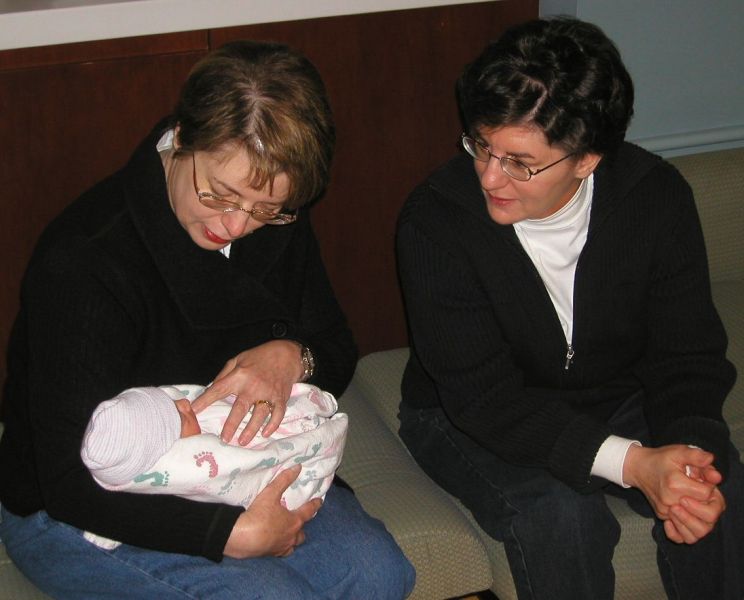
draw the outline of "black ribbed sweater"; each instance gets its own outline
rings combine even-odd
[[[567,344],[555,310],[536,269],[518,241],[513,226],[501,226],[490,219],[470,157],[457,157],[438,170],[411,194],[400,214],[397,237],[398,262],[413,350],[402,382],[403,404],[416,408],[441,406],[455,426],[510,463],[549,469],[555,476],[579,490],[591,489],[589,472],[599,446],[611,432],[606,421],[622,400],[641,390],[645,412],[654,444],[691,443],[714,452],[724,473],[728,431],[721,414],[723,402],[735,379],[735,369],[725,358],[727,338],[712,302],[703,237],[691,190],[673,166],[632,144],[624,144],[613,160],[604,159],[596,171],[588,237],[577,264],[574,289],[573,359],[566,370]]]

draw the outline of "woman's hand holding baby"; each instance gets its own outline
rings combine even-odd
[[[281,504],[281,496],[298,476],[302,467],[298,465],[279,473],[273,481],[258,495],[250,506],[237,520],[224,550],[224,556],[240,559],[263,556],[285,557],[292,553],[294,549],[305,541],[304,526],[306,522],[313,518],[321,506],[322,501],[316,498],[306,503],[296,510],[290,511]]]
[[[302,374],[300,347],[297,343],[286,340],[273,340],[241,353],[228,361],[209,388],[191,404],[196,414],[218,399],[234,395],[236,399],[224,426],[221,436],[224,442],[229,442],[235,434],[242,420],[249,411],[253,413],[246,426],[239,436],[238,441],[241,445],[248,444],[263,426],[263,435],[267,437],[276,430],[282,421],[293,384],[299,380]],[[265,426],[266,417],[270,417]]]

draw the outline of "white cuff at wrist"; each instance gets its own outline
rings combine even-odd
[[[595,458],[591,471],[591,475],[601,477],[628,489],[630,486],[624,483],[622,475],[625,458],[631,445],[641,446],[640,442],[636,440],[632,440],[618,436],[610,435],[603,443],[600,447]]]

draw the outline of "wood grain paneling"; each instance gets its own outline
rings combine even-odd
[[[0,288],[0,376],[4,381],[6,344],[17,308],[20,280],[39,234],[50,219],[88,187],[123,165],[136,145],[158,120],[171,110],[181,84],[191,66],[205,51],[179,54],[146,56],[58,65],[0,72],[0,134],[2,158],[0,162],[0,183],[2,190],[0,217],[0,252],[3,284]]]
[[[123,164],[135,146],[157,120],[169,112],[188,70],[207,49],[237,38],[280,40],[301,50],[316,64],[326,83],[336,119],[338,138],[330,188],[312,212],[332,282],[363,353],[407,344],[405,322],[397,281],[393,248],[396,216],[406,196],[431,170],[455,153],[459,130],[453,85],[463,65],[508,25],[537,16],[537,0],[506,0],[491,2],[280,23],[0,52],[0,123],[2,200],[0,250],[3,285],[0,289],[0,378],[4,379],[6,342],[17,309],[20,278],[39,234],[46,223],[82,191]]]

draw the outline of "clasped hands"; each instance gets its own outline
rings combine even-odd
[[[664,529],[668,538],[677,543],[693,544],[710,533],[726,507],[725,500],[719,488],[723,478],[719,471],[713,466],[714,456],[708,452],[694,447],[678,444],[654,448],[631,446],[627,453],[623,469],[623,478],[625,483],[642,491],[658,517],[664,521]]]

